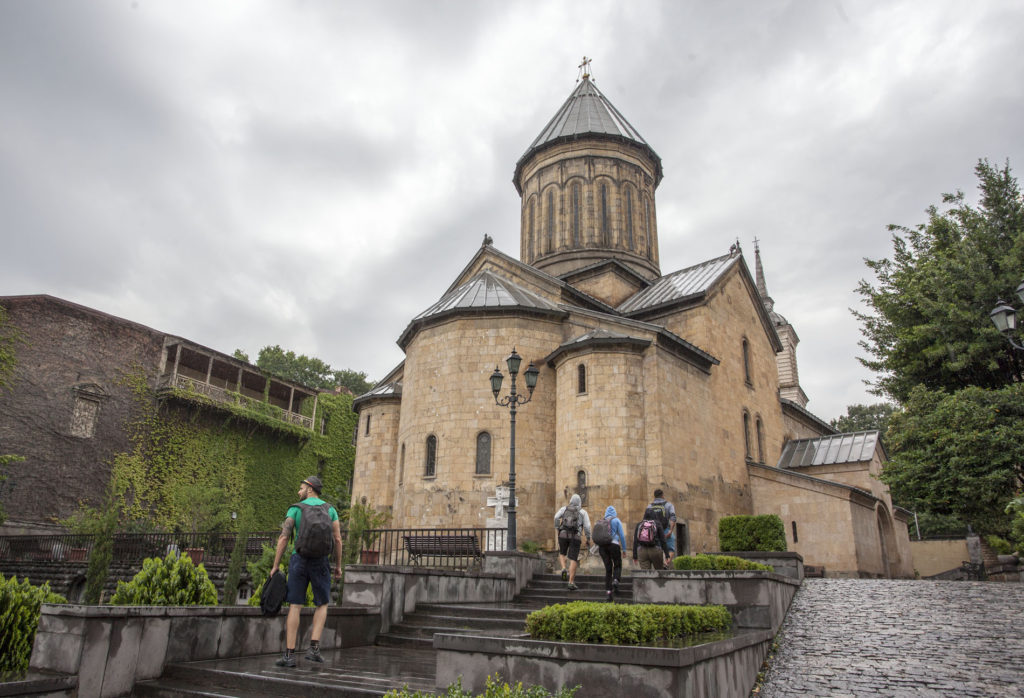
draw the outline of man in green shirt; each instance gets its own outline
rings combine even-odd
[[[338,515],[336,509],[320,498],[322,483],[318,477],[312,476],[303,480],[298,492],[301,501],[288,509],[277,544],[271,575],[278,573],[281,559],[293,534],[296,542],[296,550],[291,556],[287,581],[288,591],[287,600],[290,606],[286,624],[286,647],[284,656],[276,662],[278,666],[297,667],[295,651],[302,607],[305,603],[307,587],[312,587],[315,609],[312,623],[310,647],[305,656],[306,660],[319,663],[324,661],[320,652],[320,638],[326,621],[331,582],[330,553],[332,547],[336,562],[333,574],[340,576],[342,569],[341,559],[342,545]],[[307,530],[302,529],[304,511]],[[333,546],[328,542],[327,537],[333,538]]]

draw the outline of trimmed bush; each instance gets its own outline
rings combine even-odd
[[[19,583],[16,576],[12,576],[9,580],[0,575],[0,674],[11,672],[22,672],[28,669],[34,639],[39,623],[41,603],[67,603],[65,598],[50,591],[48,582],[39,587],[29,584],[27,577]]]
[[[753,516],[733,516],[723,517],[719,522],[719,547],[722,552],[739,551],[757,551],[778,552],[787,551],[784,526],[778,514]]]
[[[775,571],[772,566],[750,561],[734,556],[700,554],[691,556],[680,556],[672,559],[672,567],[677,570],[740,570]]]
[[[168,606],[217,605],[217,592],[202,563],[196,567],[188,555],[179,555],[172,551],[164,558],[149,558],[144,561],[142,570],[128,583],[120,582],[111,601],[111,605],[149,605]]]
[[[729,629],[732,622],[731,615],[724,606],[644,605],[632,605],[577,601],[564,604],[555,604],[529,614],[526,621],[526,631],[535,639],[600,644],[662,646],[699,633]]]
[[[489,675],[486,680],[486,688],[484,694],[479,694],[479,698],[573,698],[580,687],[567,688],[563,687],[552,693],[540,686],[524,687],[521,681],[513,685],[502,681],[500,674],[493,677]],[[392,690],[385,694],[385,698],[434,698],[438,694],[410,691],[406,685],[400,690]],[[462,689],[461,678],[446,689],[443,698],[473,698],[473,694]]]

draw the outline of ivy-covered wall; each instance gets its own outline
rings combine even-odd
[[[113,491],[122,510],[123,523],[136,530],[198,531],[219,530],[269,530],[279,527],[288,506],[296,501],[298,488],[303,478],[316,474],[324,481],[324,497],[340,508],[347,505],[354,452],[352,441],[356,417],[351,409],[352,395],[320,394],[312,432],[281,423],[277,426],[265,415],[234,406],[229,409],[203,397],[176,391],[157,395],[140,370],[124,377],[134,396],[134,407],[125,427],[133,447],[115,456],[111,475]],[[325,433],[321,435],[321,424],[326,418]],[[231,511],[239,515],[232,521]]]

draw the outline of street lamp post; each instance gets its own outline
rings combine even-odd
[[[1012,334],[1016,329],[1016,311],[1004,301],[1000,299],[997,302],[997,306],[990,312],[990,317],[997,328],[1014,348],[1020,351],[1024,351],[1024,347],[1013,340]],[[1024,280],[1018,286],[1016,290],[1018,296],[1024,303]]]
[[[516,392],[516,380],[522,360],[514,348],[506,360],[507,367],[511,380],[509,395],[499,398],[504,374],[496,367],[490,378],[491,388],[497,405],[510,408],[510,463],[509,486],[509,503],[507,508],[508,524],[507,550],[512,551],[517,549],[516,532],[515,451],[516,436],[515,432],[517,407],[523,405],[531,400],[536,385],[539,371],[532,361],[524,373],[528,396]]]

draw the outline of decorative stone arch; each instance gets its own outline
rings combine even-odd
[[[607,248],[621,246],[618,242],[618,229],[614,203],[618,200],[618,186],[616,181],[608,175],[600,175],[594,178],[595,206],[595,237],[594,242],[596,246]]]
[[[622,233],[620,237],[622,247],[633,253],[637,253],[636,242],[638,228],[637,219],[638,203],[640,199],[639,191],[636,186],[629,182],[624,182],[621,187],[620,196],[621,201]]]
[[[881,567],[885,578],[891,578],[893,569],[900,569],[900,559],[891,514],[883,503],[879,502],[876,506],[876,517],[880,547]]]
[[[544,243],[543,247],[546,255],[564,247],[560,232],[560,214],[559,210],[560,196],[560,191],[557,184],[552,183],[542,189],[540,196],[540,207],[543,212],[540,226]]]
[[[566,246],[572,249],[580,249],[586,247],[588,237],[586,233],[587,225],[586,204],[588,188],[586,180],[580,176],[572,176],[565,182],[565,191],[567,196],[566,205]]]

